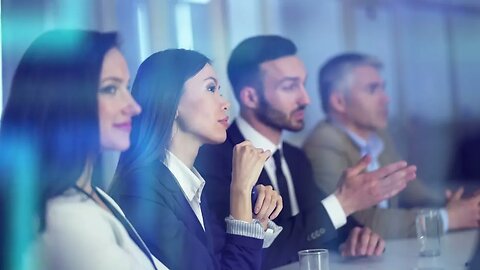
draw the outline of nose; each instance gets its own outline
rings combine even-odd
[[[305,87],[305,86],[302,85],[300,92],[299,101],[300,105],[301,105],[305,106],[310,104],[311,101],[307,91]]]
[[[385,105],[389,104],[390,100],[390,99],[386,91],[384,89],[382,92],[381,100],[382,104],[386,104]]]
[[[220,96],[221,107],[223,111],[224,110],[226,111],[230,108],[231,104],[229,101],[222,96]]]
[[[130,92],[127,91],[126,94],[126,105],[123,111],[131,116],[134,116],[140,114],[141,112],[141,106],[137,103],[133,97]]]

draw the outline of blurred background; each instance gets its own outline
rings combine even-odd
[[[56,28],[77,28],[120,32],[121,45],[130,67],[132,80],[141,61],[154,52],[175,47],[199,50],[211,58],[220,77],[224,94],[232,103],[231,117],[239,112],[227,80],[225,66],[231,49],[246,37],[259,34],[278,34],[292,39],[297,44],[299,56],[304,60],[309,73],[307,87],[313,101],[307,110],[306,127],[302,132],[284,134],[287,140],[297,145],[301,144],[316,122],[324,118],[317,91],[317,73],[320,65],[335,54],[346,51],[357,51],[375,55],[385,64],[383,72],[390,97],[390,130],[403,157],[419,166],[419,176],[432,186],[459,185],[458,181],[446,181],[450,179],[461,179],[463,184],[472,185],[480,182],[480,90],[480,0],[81,0],[1,0],[1,69],[2,75],[0,107],[5,104],[16,65],[29,44],[42,32]],[[107,154],[104,163],[104,177],[108,180],[115,168],[116,153]]]

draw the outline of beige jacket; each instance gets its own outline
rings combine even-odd
[[[314,129],[305,142],[303,148],[310,160],[312,164],[316,184],[328,194],[333,192],[336,188],[343,170],[356,164],[360,158],[360,151],[358,148],[345,132],[326,121],[321,121]],[[416,237],[415,222],[415,212],[414,207],[437,206],[441,205],[445,203],[443,196],[437,192],[431,191],[417,179],[409,184],[400,194],[390,199],[389,204],[390,208],[384,209],[373,207],[369,209],[355,213],[353,217],[362,224],[369,227],[380,235],[385,238],[397,238]],[[399,160],[400,160],[393,143],[390,137],[384,133],[378,133],[384,143],[384,149],[379,158],[380,167]]]

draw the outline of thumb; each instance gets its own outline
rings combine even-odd
[[[463,186],[461,187],[453,194],[452,199],[456,200],[460,200],[463,194],[464,190]]]
[[[447,200],[450,200],[452,196],[452,191],[450,189],[446,189],[445,194]]]
[[[361,173],[367,168],[371,161],[371,159],[370,155],[366,154],[368,155],[363,156],[354,166],[350,168],[349,172],[353,175],[357,175]]]

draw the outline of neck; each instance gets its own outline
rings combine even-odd
[[[258,119],[253,111],[241,110],[240,113],[241,117],[254,128],[254,129],[276,145],[280,144],[281,140],[282,130],[268,125],[264,123]]]
[[[173,137],[170,146],[168,150],[173,153],[176,157],[182,161],[188,168],[192,169],[192,168],[200,147],[202,145],[199,140],[192,135],[178,130]]]
[[[90,193],[91,193],[93,189],[91,183],[93,172],[93,159],[89,158],[86,163],[83,171],[76,183],[78,187],[82,188],[85,192]]]
[[[368,139],[371,135],[375,133],[375,131],[370,129],[364,128],[355,123],[351,121],[347,120],[347,118],[340,115],[339,116],[335,115],[330,115],[330,119],[341,124],[350,131],[365,140],[369,140]]]

